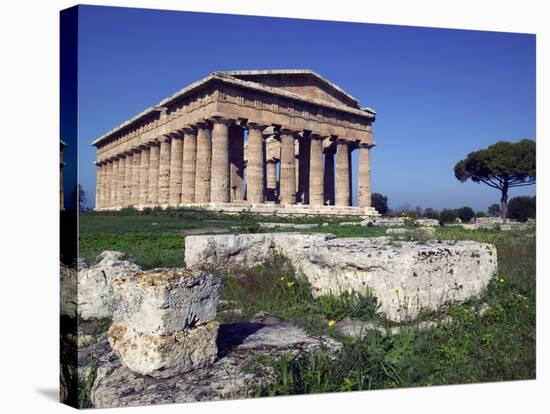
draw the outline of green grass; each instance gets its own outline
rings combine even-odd
[[[261,360],[273,368],[274,378],[250,391],[255,395],[282,395],[306,393],[527,379],[535,377],[535,314],[536,304],[535,231],[466,230],[459,227],[445,226],[436,228],[435,240],[473,240],[495,244],[498,254],[498,275],[482,295],[465,303],[445,306],[436,312],[422,312],[418,320],[452,320],[422,331],[412,326],[394,335],[384,336],[373,330],[360,340],[345,339],[341,352],[325,352]],[[328,334],[343,340],[327,322],[348,317],[385,323],[383,316],[377,314],[376,297],[353,294],[313,298],[309,287],[281,257],[254,269],[223,272],[224,286],[218,317],[222,323],[248,318],[259,312],[266,312],[292,321],[314,334]],[[118,250],[126,253],[145,268],[183,265],[184,230],[222,228],[232,232],[257,232],[274,231],[259,228],[258,221],[278,221],[273,217],[231,216],[215,213],[176,210],[163,213],[153,211],[143,215],[132,211],[121,214],[83,214],[80,223],[80,253],[91,263],[102,250]],[[339,237],[372,237],[385,235],[385,229],[377,227],[341,226],[335,221],[328,226],[319,226],[306,232],[330,232]],[[322,218],[304,218],[297,220],[279,220],[299,222],[327,222]],[[425,236],[414,232],[411,238],[425,243]],[[478,312],[486,303],[489,309],[483,314]],[[230,226],[239,226],[239,230],[232,230]]]

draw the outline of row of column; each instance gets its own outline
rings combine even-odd
[[[249,204],[263,203],[270,189],[276,187],[275,165],[265,160],[265,145],[263,132],[268,125],[250,122],[245,125],[248,131],[246,174],[246,190],[244,170],[244,129],[230,119],[215,117],[182,129],[179,133],[163,136],[151,143],[137,147],[105,162],[98,163],[96,198],[96,208],[102,209],[106,208],[160,206],[213,202],[218,203],[238,202],[246,199]],[[325,149],[323,143],[325,137],[313,133],[306,137],[296,131],[282,128],[278,133],[281,144],[279,190],[279,203],[284,204],[302,203],[319,206],[329,203],[338,206],[351,206],[351,172],[349,142],[342,140],[336,142],[336,168],[334,168],[334,147]],[[368,145],[359,146],[359,207],[370,207],[370,162]],[[299,163],[295,157],[295,139],[299,139]]]

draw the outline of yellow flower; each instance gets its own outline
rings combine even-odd
[[[410,240],[413,240],[413,237],[410,237]]]
[[[504,278],[500,278],[499,281],[500,283],[504,283],[505,282]]]
[[[395,293],[399,293],[399,289],[397,288],[395,288],[394,291]]]
[[[285,279],[282,275],[279,279],[280,281],[284,281]]]
[[[333,327],[335,325],[335,321],[333,320],[329,320],[327,324],[328,324],[328,327]]]
[[[290,287],[291,287],[296,283],[292,281],[288,281],[290,282],[287,282],[287,286]]]

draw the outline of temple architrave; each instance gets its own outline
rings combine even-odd
[[[373,216],[379,214],[371,206],[371,180],[370,151],[375,145],[371,134],[376,112],[369,108],[361,108],[357,100],[332,83],[311,70],[254,70],[216,72],[190,85],[96,139],[92,144],[97,150],[96,211],[115,210],[131,206],[136,208],[180,206],[199,207],[211,210],[233,212],[247,211],[261,213]],[[358,151],[358,206],[352,206],[351,163],[352,151]]]

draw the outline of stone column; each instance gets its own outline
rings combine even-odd
[[[161,206],[165,206],[169,203],[170,189],[170,149],[171,145],[170,141],[170,137],[164,135],[159,138],[160,146],[159,166],[158,183],[158,204]]]
[[[309,182],[309,204],[313,206],[320,206],[324,205],[324,171],[323,148],[323,137],[317,134],[310,134],[310,159]]]
[[[325,205],[334,205],[335,195],[335,190],[334,192],[335,184],[334,179],[335,167],[334,163],[335,147],[332,145],[325,149],[324,154],[324,195]]]
[[[219,117],[215,117],[211,119],[213,123],[212,152],[211,185],[210,202],[227,203],[230,201],[230,174],[229,151],[229,127],[234,121],[230,119]]]
[[[133,153],[128,152],[126,158],[125,178],[124,181],[124,202],[123,207],[127,207],[131,205],[132,201],[131,196],[132,183],[133,167]]]
[[[126,154],[119,154],[119,172],[118,179],[117,202],[117,207],[121,208],[125,206],[124,194],[125,190],[126,160]]]
[[[263,136],[262,132],[267,126],[253,122],[248,122],[249,131],[249,135],[247,143],[247,200],[250,204],[264,203],[264,168],[263,161],[265,157],[264,152]],[[293,151],[292,153],[292,161],[293,159]]]
[[[295,156],[294,131],[287,129],[282,129],[280,133],[281,147],[280,176],[280,204],[295,204],[296,200],[296,185]]]
[[[360,208],[371,207],[371,178],[370,155],[370,145],[363,143],[359,145],[358,174],[358,204]]]
[[[148,146],[142,145],[141,148],[140,171],[140,175],[139,198],[138,196],[140,208],[145,208],[148,204],[149,175],[149,166],[150,150]]]
[[[195,187],[195,203],[206,203],[210,201],[211,169],[212,154],[211,131],[210,125],[206,121],[195,124],[197,131],[197,147],[196,164]]]
[[[180,134],[173,134],[171,142],[170,165],[169,169],[170,169],[169,183],[170,187],[169,192],[169,202],[170,206],[177,206],[181,203],[182,181],[183,148],[183,136]]]
[[[194,128],[188,126],[183,129],[184,136],[183,149],[183,162],[182,193],[182,203],[194,203],[195,199],[195,180],[196,158],[197,132]]]
[[[160,146],[158,142],[155,141],[150,144],[149,167],[149,171],[148,202],[149,206],[153,207],[158,205],[158,189],[159,175],[160,153]]]
[[[276,201],[277,179],[276,170],[276,166],[277,160],[273,158],[267,159],[266,164],[266,197],[268,201]]]
[[[100,162],[96,162],[96,190],[95,205],[95,209],[97,210],[101,209],[102,205],[102,194],[101,190],[102,186],[102,166]]]
[[[242,127],[237,125],[231,125],[229,128],[229,151],[230,173],[230,202],[244,200],[244,131]]]
[[[141,165],[141,148],[135,148],[131,151],[133,152],[132,161],[132,178],[131,201],[131,205],[137,208],[139,205],[139,201],[140,179],[141,173],[140,169]]]
[[[349,148],[347,142],[343,140],[338,140],[336,154],[336,171],[335,206],[350,206],[350,176],[349,153]]]
[[[302,135],[298,141],[299,153],[298,151],[297,176],[297,190],[296,201],[305,204],[310,204],[310,187],[309,183],[310,175],[310,139]]]
[[[112,168],[112,161],[107,161],[104,167],[105,171],[104,179],[102,184],[103,192],[102,200],[103,208],[109,208],[111,201],[111,189],[110,184],[111,186]]]
[[[113,210],[118,207],[118,188],[119,166],[119,158],[115,157],[113,160],[113,165],[111,177],[111,189],[110,206]]]

